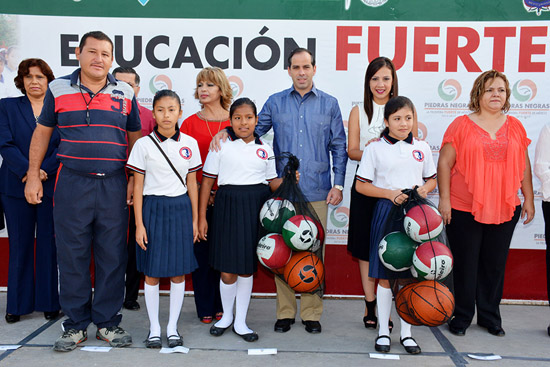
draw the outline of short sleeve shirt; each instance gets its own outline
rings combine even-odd
[[[412,137],[411,133],[406,140],[397,140],[385,134],[383,137],[368,144],[365,149],[356,175],[356,179],[363,182],[370,182],[375,186],[381,188],[394,190],[399,189],[412,188],[416,185],[421,186],[425,181],[436,176],[436,170],[430,146],[425,142]]]
[[[217,152],[213,151],[209,152],[204,165],[203,172],[203,177],[217,178],[219,186],[226,185],[241,185],[266,184],[277,177],[273,150],[269,145],[265,144],[258,138],[246,144],[242,139],[228,140],[221,144],[221,149]]]
[[[183,186],[181,182],[153,141],[148,137],[151,136],[155,139],[168,157],[185,182],[188,173],[197,171],[202,167],[199,149],[196,140],[189,136],[178,131],[173,137],[167,138],[163,136],[155,129],[149,136],[142,137],[135,143],[128,160],[127,168],[145,175],[144,184],[143,195],[153,195],[173,197],[182,195],[187,193],[187,188]]]

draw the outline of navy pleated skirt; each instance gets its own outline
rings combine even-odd
[[[237,274],[253,274],[257,269],[257,262],[256,249],[259,238],[259,213],[262,206],[270,194],[268,186],[263,184],[255,185],[223,185],[219,187],[216,193],[211,226],[208,230],[210,246],[210,263],[213,268],[222,272]]]
[[[355,179],[351,189],[350,204],[350,212],[349,216],[347,248],[355,258],[365,261],[369,261],[370,255],[370,242],[371,226],[375,205],[379,198],[368,197],[356,191],[356,181]]]
[[[144,197],[143,206],[143,219],[147,234],[148,242],[146,252],[137,245],[136,256],[138,270],[148,276],[153,277],[169,277],[185,275],[195,270],[198,266],[193,250],[193,231],[191,202],[187,194],[173,197],[148,195]]]
[[[390,216],[395,206],[390,200],[384,199],[379,199],[375,207],[372,220],[370,242],[369,273],[369,277],[380,279],[404,279],[412,277],[411,272],[408,270],[400,272],[395,272],[386,268],[379,258],[378,250],[379,244],[383,237],[387,234],[396,231],[403,231],[403,220],[388,222]]]

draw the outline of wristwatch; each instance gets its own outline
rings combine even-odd
[[[341,185],[334,185],[334,188],[338,189],[339,191],[343,191],[344,189],[345,188]]]

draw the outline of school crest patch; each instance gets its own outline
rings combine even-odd
[[[260,159],[265,160],[268,158],[268,154],[267,154],[266,150],[262,149],[263,148],[258,148],[256,152],[257,155]]]
[[[419,162],[423,162],[424,158],[424,153],[422,151],[418,150],[414,150],[412,153],[414,159],[418,161]]]
[[[179,152],[181,157],[185,159],[185,160],[189,160],[192,156],[192,152],[190,148],[188,147],[182,147]]]

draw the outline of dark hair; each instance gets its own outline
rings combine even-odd
[[[254,116],[257,116],[257,109],[255,103],[247,97],[243,97],[238,99],[234,101],[230,108],[229,115],[230,113],[230,119],[231,119],[233,115],[235,110],[239,107],[243,105],[249,105],[253,110]]]
[[[311,57],[311,62],[312,66],[315,66],[315,58],[312,52],[309,50],[305,48],[297,48],[293,50],[292,50],[288,57],[287,61],[288,63],[288,67],[291,67],[292,65],[292,61],[291,63],[292,58],[295,54],[302,53],[304,52],[309,54]]]
[[[154,110],[154,108],[157,102],[161,99],[165,97],[170,97],[176,99],[178,103],[178,105],[181,111],[181,102],[180,98],[177,93],[171,90],[167,89],[163,89],[156,92],[154,96],[152,106]]]
[[[384,111],[384,119],[388,122],[389,117],[401,109],[406,107],[410,108],[414,115],[415,108],[413,102],[408,98],[404,96],[397,96],[391,99],[386,103]],[[389,133],[389,129],[386,125],[386,128],[382,132],[380,136],[382,136]]]
[[[372,119],[373,113],[373,96],[372,92],[370,88],[370,82],[374,75],[383,67],[387,67],[390,69],[392,77],[392,87],[389,96],[390,98],[398,96],[398,83],[396,71],[393,62],[389,58],[385,57],[378,57],[370,62],[367,68],[365,76],[364,85],[364,101],[363,106],[366,113],[368,117],[368,123],[370,124]]]
[[[493,79],[500,78],[504,81],[506,90],[506,99],[505,103],[502,108],[503,112],[506,113],[510,108],[510,98],[511,92],[508,80],[504,74],[498,71],[493,69],[493,70],[486,71],[479,75],[474,82],[472,89],[470,93],[470,99],[468,107],[471,111],[476,112],[480,112],[480,100],[482,96],[485,92],[485,85],[488,81]]]
[[[24,77],[28,75],[30,71],[28,70],[32,67],[38,67],[41,71],[46,77],[48,82],[49,83],[55,79],[55,77],[50,67],[44,60],[36,58],[30,58],[24,60],[19,64],[18,69],[17,75],[14,79],[15,86],[24,94],[26,94],[26,91],[24,87]]]
[[[79,45],[79,49],[81,53],[86,43],[87,38],[93,38],[97,40],[103,41],[107,41],[110,43],[112,50],[112,54],[114,50],[114,46],[112,40],[104,33],[100,31],[92,31],[83,35],[81,39]]]
[[[133,74],[135,77],[135,82],[136,86],[139,86],[140,84],[140,78],[135,69],[131,67],[127,67],[119,66],[112,71],[112,75],[114,75],[116,79],[116,74],[119,73]]]

